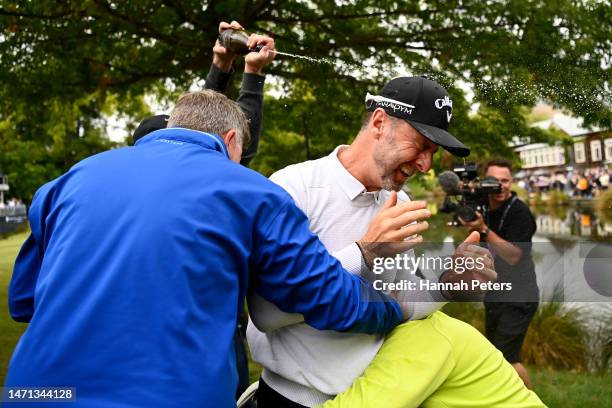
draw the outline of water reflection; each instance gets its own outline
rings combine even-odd
[[[569,240],[594,240],[612,243],[612,214],[604,218],[589,206],[575,206],[530,207],[536,219],[537,231],[534,240],[541,238]],[[463,228],[449,227],[445,224],[452,219],[450,215],[438,212],[438,204],[429,202],[428,207],[434,216],[429,220],[431,227],[425,236],[426,240],[430,242],[461,241],[467,234]]]
[[[532,254],[536,269],[537,279],[542,301],[585,302],[592,302],[591,307],[599,311],[603,308],[612,312],[612,245],[612,217],[602,217],[590,207],[573,206],[532,208],[537,224],[537,232],[533,239]],[[450,227],[446,223],[451,220],[451,215],[438,213],[435,203],[428,206],[434,215],[430,220],[430,228],[424,236],[426,244],[424,251],[441,255],[449,255],[454,245],[463,241],[468,234],[464,228]]]
[[[586,207],[554,207],[552,208],[536,208],[534,212],[536,216],[537,230],[537,236],[552,238],[563,238],[572,240],[582,238],[607,241],[612,241],[612,222],[601,218],[597,213],[590,208]]]

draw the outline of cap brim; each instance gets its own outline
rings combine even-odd
[[[467,157],[470,153],[470,149],[449,133],[442,129],[436,127],[405,119],[410,124],[425,137],[434,143],[442,147],[454,155],[461,157]]]

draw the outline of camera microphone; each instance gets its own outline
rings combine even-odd
[[[461,194],[460,184],[460,180],[458,176],[454,172],[450,171],[443,171],[438,177],[438,181],[442,189],[446,194],[451,195],[457,195]]]

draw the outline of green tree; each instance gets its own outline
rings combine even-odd
[[[0,107],[2,111],[0,118],[0,166],[8,175],[11,189],[7,195],[21,198],[29,202],[37,188],[47,181],[58,176],[78,160],[115,146],[101,131],[101,127],[96,122],[101,120],[95,108],[95,101],[89,97],[69,102],[58,98],[44,99],[29,105],[24,101],[17,99],[0,98]]]
[[[236,19],[250,30],[274,35],[279,50],[332,61],[318,65],[280,55],[268,71],[275,76],[280,97],[267,99],[263,148],[253,164],[266,174],[298,158],[312,158],[327,153],[334,145],[349,141],[359,128],[365,91],[375,92],[389,78],[402,73],[429,76],[447,86],[453,97],[454,119],[450,129],[473,148],[478,156],[510,153],[505,142],[515,135],[544,139],[549,136],[526,125],[522,108],[542,99],[585,118],[587,123],[609,128],[611,121],[609,81],[612,11],[609,2],[561,0],[453,0],[449,1],[325,0],[310,2],[291,0],[215,0],[51,1],[4,0],[0,8],[0,96],[0,121],[12,123],[6,137],[34,143],[37,148],[72,145],[66,142],[75,132],[56,132],[46,108],[54,104],[62,105],[67,129],[87,128],[100,129],[100,116],[108,107],[109,96],[116,102],[113,109],[137,122],[146,110],[141,103],[143,94],[153,94],[166,101],[204,76],[211,59],[211,49],[219,21]],[[59,170],[81,157],[71,149],[58,149],[65,161],[54,169]],[[475,94],[470,102],[459,84],[469,84]],[[479,111],[469,115],[470,103],[479,103]],[[73,143],[86,143],[82,131]],[[18,106],[19,117],[15,117],[12,104]],[[93,151],[109,147],[101,143]]]

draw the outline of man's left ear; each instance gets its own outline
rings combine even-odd
[[[228,148],[229,148],[232,143],[236,143],[236,139],[237,133],[235,129],[230,129],[221,135],[221,136],[225,143]]]
[[[375,129],[374,137],[379,140],[383,133],[384,123],[387,116],[386,112],[381,108],[377,108],[371,116],[370,121],[371,126]]]

